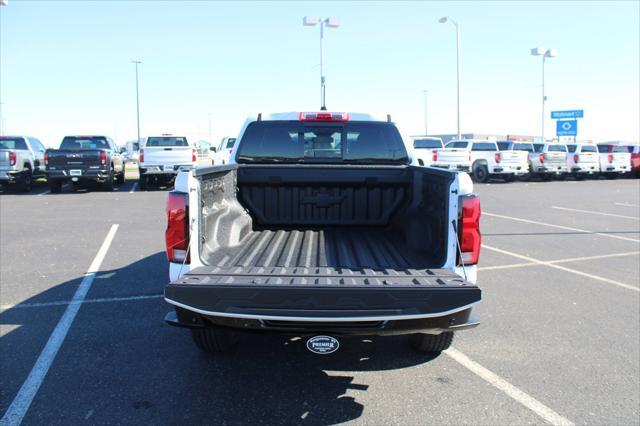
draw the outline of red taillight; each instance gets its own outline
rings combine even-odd
[[[140,150],[139,153],[139,162],[142,163],[144,162],[144,150]]]
[[[614,155],[610,154],[608,156],[608,162],[611,163],[613,162],[613,156]]]
[[[103,166],[106,165],[107,160],[107,156],[106,151],[101,151],[100,155],[101,163]]]
[[[192,147],[192,162],[195,163],[197,159],[196,156],[196,149],[193,149]]]
[[[299,115],[299,121],[331,121],[344,122],[349,121],[349,117],[348,113],[324,112],[301,112]]]
[[[433,150],[432,153],[432,161],[435,162],[438,160],[438,152],[435,150]]]
[[[539,158],[540,163],[544,163],[545,158],[546,160],[546,156],[545,154],[541,154],[540,153]]]
[[[45,152],[44,157],[44,161],[45,165],[48,165],[49,161],[49,156],[48,152]]]
[[[11,151],[9,153],[10,166],[15,166],[17,161],[17,157],[15,152]]]
[[[184,262],[189,263],[189,257],[187,252],[189,239],[189,231],[188,222],[189,218],[188,209],[188,198],[186,194],[175,192],[169,192],[166,206],[167,218],[167,228],[165,233],[166,251],[167,257],[170,262],[176,262],[180,263]]]
[[[495,153],[494,158],[495,156],[495,161],[496,163],[500,163],[501,159],[501,154],[499,153]]]
[[[481,211],[479,198],[475,195],[460,196],[460,202],[461,208],[459,220],[459,238],[460,250],[463,257],[458,259],[458,264],[471,265],[478,264],[481,245],[480,221]]]
[[[574,154],[573,159],[575,163],[578,163],[579,161],[579,156],[578,154]]]

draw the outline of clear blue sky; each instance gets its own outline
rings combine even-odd
[[[529,49],[536,47],[557,48],[560,56],[547,61],[547,110],[583,108],[586,116],[580,123],[579,139],[639,139],[640,93],[640,2],[506,2],[273,2],[33,1],[9,0],[9,5],[0,9],[0,89],[5,133],[35,135],[51,146],[57,146],[63,134],[107,133],[122,142],[136,138],[134,59],[144,61],[140,68],[141,124],[143,134],[166,132],[208,139],[208,112],[212,115],[213,139],[237,133],[247,114],[265,111],[315,110],[319,107],[318,28],[301,26],[303,15],[338,16],[343,26],[325,31],[325,67],[328,109],[389,113],[407,135],[424,131],[423,89],[429,89],[429,133],[455,133],[455,33],[452,24],[439,24],[437,19],[448,14],[459,22],[461,31],[462,109],[462,131],[539,135],[541,58],[530,56]],[[546,132],[550,136],[556,129],[548,118]]]

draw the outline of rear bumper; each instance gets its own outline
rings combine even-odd
[[[571,170],[569,170],[573,173],[581,173],[592,174],[596,173],[600,171],[599,166],[598,164],[584,164],[580,165],[575,165],[571,166]]]
[[[6,184],[9,183],[14,183],[18,182],[22,179],[23,173],[23,171],[4,170],[0,170],[0,183]]]
[[[544,165],[539,165],[534,167],[534,171],[537,173],[551,173],[556,174],[565,173],[567,172],[567,168],[566,164],[542,164]]]
[[[191,164],[187,165],[175,165],[171,168],[158,165],[147,165],[143,164],[139,166],[139,171],[140,175],[162,175],[175,177],[180,171],[189,170],[194,167]]]
[[[490,173],[495,174],[508,174],[523,175],[528,173],[528,166],[521,164],[500,164],[495,166],[494,166]]]
[[[470,164],[466,163],[447,163],[435,162],[431,164],[431,167],[441,168],[445,169],[456,170],[460,171],[469,172],[471,168]]]
[[[617,164],[613,163],[615,164],[609,164],[604,167],[601,168],[601,172],[606,173],[625,173],[630,171],[630,166],[628,165]]]
[[[85,181],[96,181],[101,182],[105,181],[108,177],[110,171],[106,169],[80,169],[80,175],[72,175],[71,171],[77,169],[67,169],[63,170],[48,170],[48,180],[62,180]]]

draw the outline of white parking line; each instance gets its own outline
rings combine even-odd
[[[618,202],[614,203],[616,205],[628,207],[632,207],[639,208],[640,206],[640,205],[631,204],[627,203],[616,203]]]
[[[85,298],[114,238],[119,226],[118,224],[113,224],[100,248],[72,299],[73,303],[69,304],[49,338],[27,378],[9,407],[0,421],[0,425],[19,425],[23,419],[51,366],[80,308],[82,302]]]
[[[124,301],[147,300],[145,299],[161,298],[165,296],[162,294],[156,294],[152,295],[141,295],[137,296],[115,297],[107,298],[87,299],[80,301],[58,301],[35,303],[6,304],[0,305],[0,313],[7,310],[17,308],[35,308],[68,305],[76,303],[82,304],[93,303],[118,302]]]
[[[138,183],[139,182],[134,182],[134,183],[130,191],[128,192],[130,193],[134,193],[137,187]]]
[[[44,190],[46,191],[37,194],[37,196],[39,196],[46,195],[50,193],[50,190]]]
[[[636,221],[640,221],[640,217],[635,217],[615,214],[592,211],[576,209],[556,206],[552,206],[553,209],[571,211],[590,214],[606,216],[636,220]]]
[[[527,219],[513,217],[501,215],[485,212],[481,213],[486,216],[493,217],[515,221],[533,224],[550,227],[567,230],[588,234],[598,235],[600,236],[618,239],[628,241],[636,242],[640,242],[640,239],[636,239],[612,234],[608,234],[590,231],[582,229],[558,225],[535,221]]]
[[[483,244],[482,247],[492,251],[518,258],[530,262],[561,270],[600,281],[634,291],[640,292],[640,288],[606,278],[576,270],[557,265],[551,262],[546,262],[526,256],[500,249],[488,246]]]
[[[536,414],[548,423],[555,425],[572,425],[575,424],[531,396],[471,359],[461,352],[454,348],[450,348],[443,352],[464,367],[478,376]]]
[[[478,271],[498,270],[503,269],[508,269],[524,267],[531,266],[539,266],[545,264],[553,264],[575,262],[591,260],[604,259],[610,258],[631,256],[640,254],[640,251],[635,251],[631,252],[619,253],[605,255],[601,255],[581,257],[563,259],[538,263],[533,262],[502,265],[493,266],[485,267],[479,267]]]

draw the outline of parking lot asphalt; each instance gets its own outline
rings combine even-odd
[[[483,323],[475,330],[457,333],[453,349],[433,359],[410,351],[401,337],[344,338],[338,353],[322,357],[307,352],[303,340],[270,335],[248,335],[234,352],[212,358],[196,350],[187,331],[166,326],[162,317],[171,309],[160,297],[169,274],[164,252],[165,190],[139,192],[130,181],[111,193],[96,190],[50,194],[40,185],[28,196],[7,190],[0,192],[0,416],[17,401],[24,404],[25,383],[60,320],[114,223],[118,228],[81,306],[25,412],[24,424],[174,424],[178,423],[273,424],[511,424],[565,423],[638,425],[640,414],[640,180],[623,179],[614,181],[493,183],[475,186],[481,197],[483,242],[478,283],[483,289],[483,302],[477,310]]]

